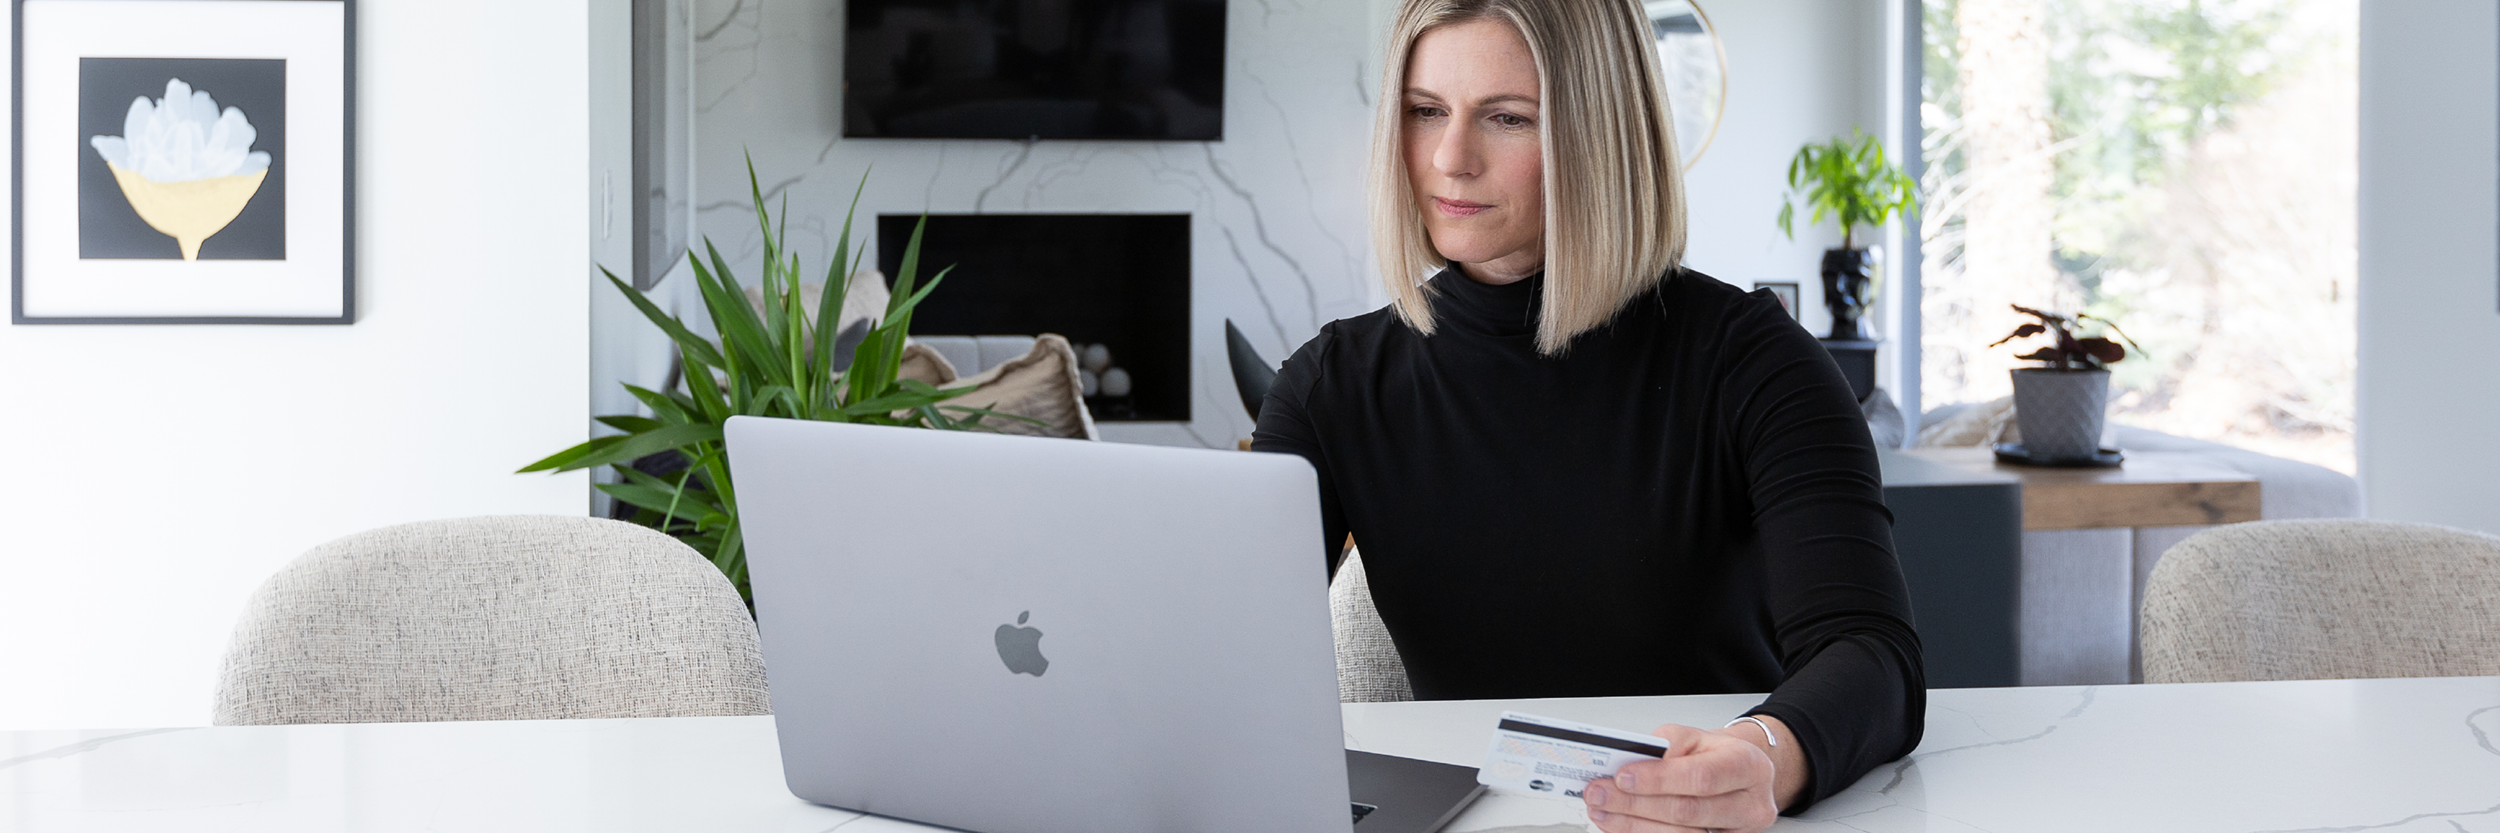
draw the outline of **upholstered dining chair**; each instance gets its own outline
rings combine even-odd
[[[2338,519],[2267,521],[2219,527],[2195,534],[2169,550],[2151,574],[2138,621],[2146,682],[2174,682],[2500,675],[2500,538],[2436,526]]]
[[[1349,549],[1330,586],[1330,603],[1342,702],[1390,702],[1414,700],[1410,682],[1400,656],[1382,622],[1368,590],[1367,578],[1358,549]]]
[[[365,531],[318,546],[280,570],[254,593],[230,640],[215,697],[213,720],[218,725],[732,715],[771,713],[755,623],[728,580],[694,550],[659,532],[626,523],[582,517],[506,516],[429,521]]]

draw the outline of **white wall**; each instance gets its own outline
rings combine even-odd
[[[395,522],[490,513],[583,513],[586,488],[582,476],[509,475],[513,469],[586,436],[586,155],[587,1],[509,3],[490,0],[362,0],[359,38],[358,319],[353,326],[0,326],[0,436],[10,437],[11,473],[0,484],[0,729],[205,725],[217,662],[244,599],[269,574],[304,549],[338,536]]]
[[[1386,301],[1374,286],[1362,191],[1381,39],[1395,2],[1231,3],[1224,141],[1207,143],[844,140],[840,138],[842,31],[837,0],[773,4],[696,0],[695,31],[711,35],[696,43],[698,224],[751,279],[757,246],[742,150],[751,153],[769,199],[789,198],[791,243],[808,264],[822,264],[856,179],[872,164],[876,169],[858,213],[869,229],[880,212],[1192,212],[1193,234],[1193,423],[1105,424],[1108,439],[1228,447],[1252,429],[1233,392],[1222,346],[1222,322],[1231,317],[1270,362],[1280,361],[1328,321],[1374,310]],[[1756,281],[1797,281],[1809,327],[1829,327],[1818,298],[1819,252],[1840,239],[1836,229],[1801,230],[1796,242],[1784,240],[1775,226],[1786,163],[1802,143],[1846,134],[1854,124],[1884,130],[1885,3],[1875,0],[1721,0],[1704,4],[1727,43],[1730,83],[1724,126],[1690,176],[1693,212],[1690,264],[1740,287]]]
[[[1795,241],[1783,235],[1776,224],[1788,163],[1803,144],[1848,135],[1854,126],[1880,136],[1885,131],[1886,4],[1877,0],[1701,0],[1726,47],[1728,67],[1727,105],[1718,134],[1688,173],[1691,241],[1687,265],[1739,287],[1758,282],[1798,282],[1804,324],[1819,336],[1829,331],[1829,316],[1822,305],[1819,273],[1822,251],[1840,245],[1841,235],[1834,221],[1807,228],[1807,212],[1799,211]]]
[[[2500,532],[2500,437],[2491,430],[2500,408],[2500,376],[2491,359],[2500,353],[2500,255],[2494,229],[2500,226],[2500,128],[2494,124],[2499,110],[2500,8],[2485,0],[2406,1],[2361,4],[2360,58],[2358,466],[2369,515]]]

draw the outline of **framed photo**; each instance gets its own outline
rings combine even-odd
[[[1793,319],[1801,320],[1801,314],[1798,306],[1799,284],[1794,282],[1758,282],[1754,285],[1758,289],[1767,289],[1773,293]]]
[[[12,323],[22,324],[353,324],[353,120],[355,0],[14,0]]]

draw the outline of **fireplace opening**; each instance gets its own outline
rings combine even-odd
[[[1085,401],[1097,421],[1186,421],[1190,419],[1190,214],[949,214],[928,216],[918,265],[922,281],[952,264],[944,283],[916,309],[911,330],[914,337],[1061,334],[1077,347],[1091,390]],[[895,275],[919,215],[878,216],[879,267],[890,280]],[[958,368],[967,376],[979,368]]]

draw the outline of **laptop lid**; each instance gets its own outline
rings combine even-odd
[[[1351,823],[1329,618],[1314,473],[1299,457],[739,417],[726,428],[787,783],[803,800],[973,831],[1346,831]]]

